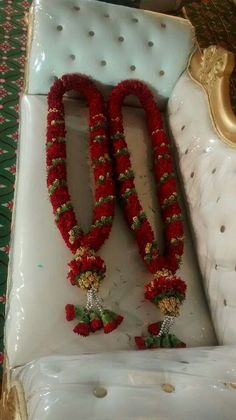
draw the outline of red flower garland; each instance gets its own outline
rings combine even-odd
[[[118,181],[118,191],[123,203],[124,212],[129,226],[133,231],[138,245],[140,254],[149,271],[155,275],[153,280],[146,286],[145,297],[158,305],[167,319],[160,334],[169,329],[170,317],[178,315],[180,305],[185,298],[186,284],[174,274],[179,267],[183,250],[183,224],[181,218],[181,210],[178,200],[175,176],[175,171],[168,138],[163,128],[161,114],[148,87],[142,82],[134,80],[128,80],[120,83],[112,90],[108,104],[108,110],[110,125],[110,135],[112,142],[112,150],[114,161],[115,176]],[[164,226],[165,252],[161,255],[150,224],[139,200],[135,185],[133,172],[127,144],[125,139],[122,116],[122,106],[126,95],[136,95],[145,111],[148,129],[152,144],[153,151],[154,171],[157,184],[157,194],[161,209],[161,214]],[[152,340],[145,345],[149,347],[154,344]],[[139,337],[136,342],[140,342]]]
[[[86,336],[91,331],[98,329],[98,325],[103,327],[107,331],[108,325],[101,322],[103,315],[108,313],[102,307],[96,293],[105,274],[106,269],[104,261],[94,253],[99,249],[110,234],[114,213],[114,185],[112,175],[112,167],[109,155],[103,99],[93,82],[84,75],[64,75],[53,84],[48,95],[47,137],[46,148],[47,182],[48,190],[57,225],[66,244],[75,255],[74,259],[69,264],[70,269],[68,276],[71,283],[88,292],[88,300],[86,308],[82,308],[78,313],[79,324],[73,329],[76,333]],[[66,144],[65,139],[66,135],[63,96],[69,90],[75,90],[85,97],[89,106],[89,127],[90,131],[89,148],[94,173],[95,193],[95,206],[93,212],[92,226],[86,235],[77,223],[67,184],[66,157]],[[111,331],[117,327],[123,318],[112,313],[111,319],[107,320]],[[74,305],[68,305],[66,309],[66,316],[68,320],[75,319]],[[94,305],[98,308],[90,329],[90,315],[95,312],[91,310]]]

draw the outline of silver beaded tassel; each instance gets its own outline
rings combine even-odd
[[[160,337],[164,335],[169,334],[169,332],[175,321],[175,316],[165,315],[161,327],[160,331],[158,335],[158,337]]]
[[[93,288],[92,288],[88,290],[87,295],[87,301],[86,308],[89,312],[94,306],[97,307],[98,311],[101,313],[103,312],[103,308],[102,303],[97,294],[96,290]]]

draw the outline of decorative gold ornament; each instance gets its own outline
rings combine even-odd
[[[152,248],[152,244],[151,243],[147,243],[145,247],[145,254],[150,254]]]
[[[93,288],[94,290],[98,291],[99,287],[99,278],[97,274],[88,270],[80,275],[78,286],[83,290],[89,290]]]
[[[167,315],[176,317],[180,315],[180,311],[181,303],[179,299],[175,297],[164,297],[163,299],[158,302],[158,306],[161,311],[164,315]]]
[[[2,420],[27,420],[27,415],[26,404],[25,400],[24,393],[22,386],[17,382],[12,385],[10,389],[3,389],[3,395],[2,399],[0,403],[0,412]]]
[[[202,51],[198,50],[191,57],[188,70],[190,77],[204,88],[208,96],[210,110],[212,121],[221,139],[226,143],[232,147],[236,147],[236,117],[232,109],[231,105],[229,91],[230,93],[230,76],[234,68],[234,54],[219,46],[213,45]]]
[[[80,227],[77,225],[76,225],[68,232],[69,234],[69,242],[72,244],[74,244],[76,239],[77,239],[78,236],[81,231]]]
[[[95,252],[89,248],[81,246],[81,247],[78,248],[75,254],[75,260],[80,260],[86,252],[87,253],[90,255],[94,256],[95,254]]]
[[[158,271],[154,274],[154,278],[157,279],[160,277],[169,277],[173,276],[172,272],[167,269],[163,269],[163,270]]]
[[[167,393],[171,393],[175,391],[175,387],[171,384],[167,383],[163,384],[162,385],[162,390]]]

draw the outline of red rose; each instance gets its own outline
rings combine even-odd
[[[146,345],[145,341],[143,337],[135,337],[135,342],[139,350],[143,350],[147,348]]]
[[[155,322],[157,323],[150,324],[148,327],[148,332],[152,335],[158,335],[160,331],[161,327],[160,322]]]
[[[102,328],[102,323],[100,319],[94,319],[91,321],[90,322],[91,331],[94,332]]]
[[[75,306],[71,304],[68,304],[65,306],[66,316],[67,321],[70,321],[74,319],[76,315],[75,310]]]
[[[89,324],[87,324],[82,322],[78,324],[77,324],[73,330],[74,332],[75,333],[82,336],[88,336],[90,332],[90,328]]]

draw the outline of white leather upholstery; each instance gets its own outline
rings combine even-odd
[[[236,150],[222,143],[213,125],[209,114],[207,96],[201,87],[190,79],[188,75],[184,73],[177,83],[170,98],[168,106],[170,126],[176,143],[180,167],[190,215],[193,227],[199,262],[212,315],[219,342],[225,344],[236,343],[236,247],[235,243],[236,233]]]
[[[55,76],[60,76],[65,73],[81,72],[88,75],[107,87],[112,86],[123,79],[132,78],[139,78],[147,82],[158,96],[161,102],[169,96],[179,76],[185,69],[189,55],[194,45],[194,30],[188,21],[179,18],[91,0],[35,0],[32,10],[33,33],[27,72],[28,76],[28,94],[47,94]]]
[[[126,320],[114,333],[106,335],[98,333],[85,339],[75,335],[72,330],[74,324],[66,322],[64,318],[64,304],[69,303],[78,303],[84,299],[84,294],[76,288],[71,286],[66,279],[67,271],[67,264],[73,256],[66,247],[55,224],[52,211],[47,194],[46,181],[45,152],[46,118],[47,108],[45,96],[23,96],[21,104],[21,122],[19,172],[16,201],[16,216],[14,226],[13,251],[9,279],[9,300],[6,324],[6,348],[11,366],[23,364],[44,355],[57,354],[73,354],[135,348],[133,337],[145,332],[147,324],[157,320],[160,314],[153,304],[143,301],[144,283],[151,278],[139,257],[135,242],[127,227],[121,214],[117,209],[114,224],[110,238],[106,241],[99,254],[104,258],[107,265],[107,276],[101,290],[106,305],[123,314]],[[68,102],[67,112],[69,176],[72,198],[84,227],[89,227],[91,219],[92,201],[87,163],[87,108],[79,101]],[[212,345],[216,343],[203,292],[189,233],[186,227],[186,235],[184,259],[180,273],[189,285],[187,298],[181,317],[177,322],[173,331],[191,346]],[[149,142],[146,131],[144,115],[141,109],[126,107],[124,112],[127,137],[132,155],[138,190],[145,210],[157,233],[161,231],[156,215],[155,183],[149,170],[151,167]]]
[[[41,359],[15,371],[12,377],[22,382],[24,388],[29,420],[135,420],[190,420],[233,420],[235,416],[235,397],[236,375],[234,367],[236,363],[235,349],[222,347],[207,349],[191,349],[137,352],[126,352],[97,355],[85,355],[74,357],[53,357]],[[167,393],[164,389],[174,392]]]

